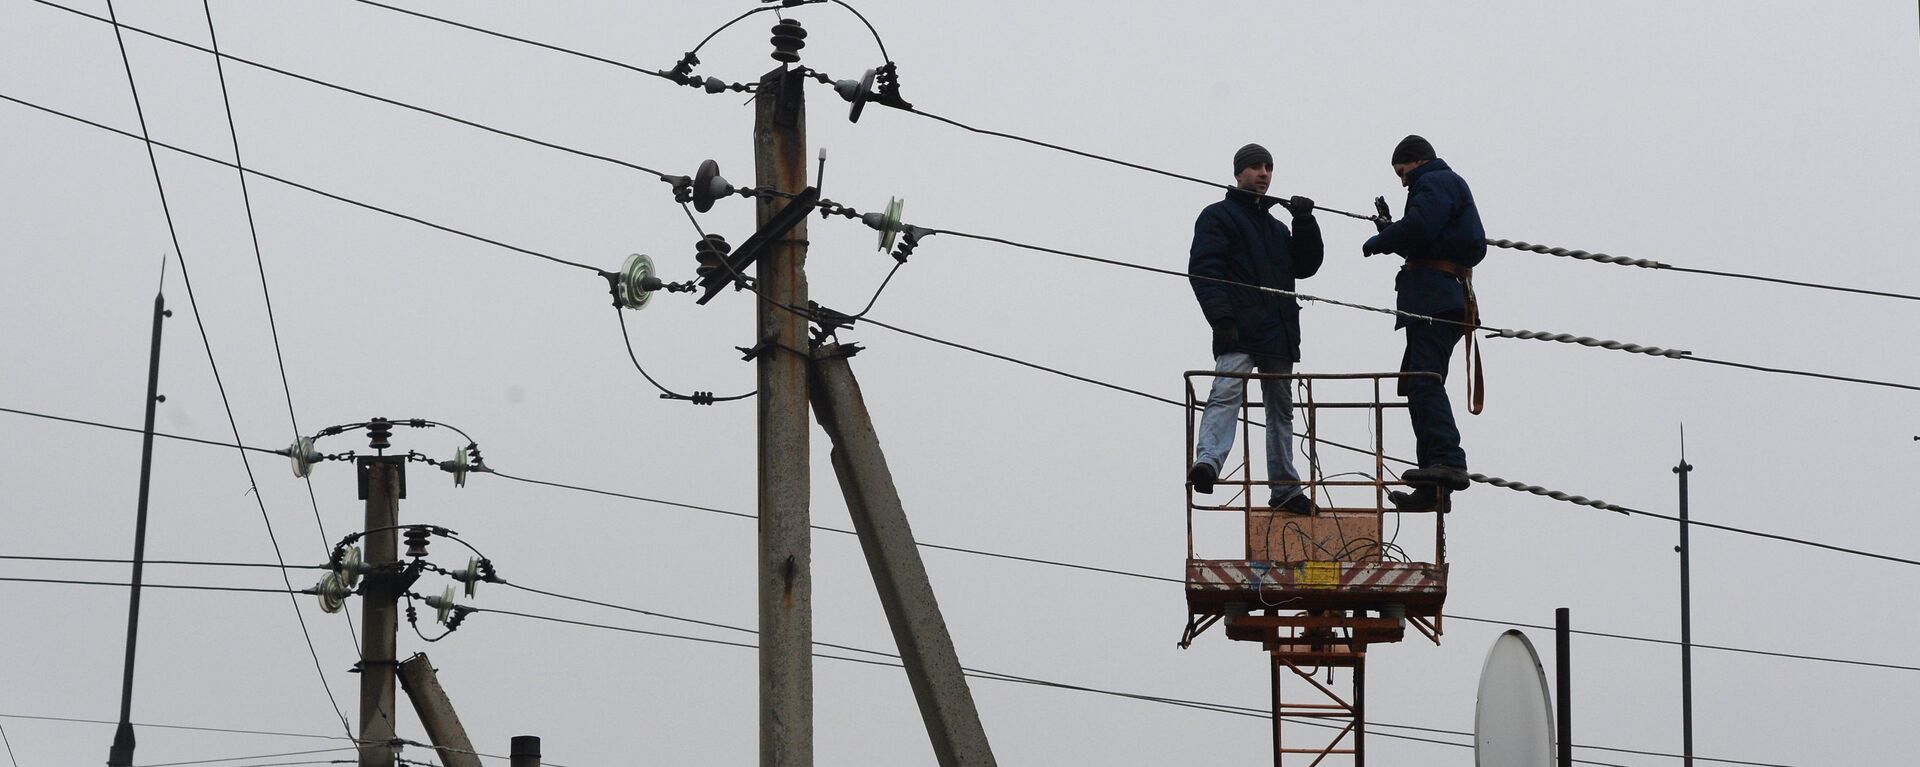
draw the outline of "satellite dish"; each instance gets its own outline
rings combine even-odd
[[[1552,767],[1555,760],[1552,706],[1540,660],[1529,640],[1518,630],[1508,630],[1496,640],[1484,662],[1477,695],[1475,721],[1475,767]]]
[[[700,213],[708,212],[712,207],[716,199],[733,193],[736,189],[720,175],[716,161],[709,159],[702,162],[698,169],[691,189],[694,206]]]

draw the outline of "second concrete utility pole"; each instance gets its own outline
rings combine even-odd
[[[812,635],[811,631],[809,397],[806,321],[800,312],[809,299],[804,271],[807,228],[803,220],[770,246],[757,263],[757,289],[764,300],[758,301],[757,324],[759,536],[758,565],[760,748],[762,767],[809,767],[812,763]],[[805,120],[802,71],[783,65],[767,73],[758,84],[754,133],[757,185],[781,193],[798,193],[806,187]],[[764,195],[758,201],[758,225],[765,229],[787,201]]]

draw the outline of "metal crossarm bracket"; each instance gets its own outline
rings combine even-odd
[[[756,232],[725,258],[730,269],[716,270],[699,281],[704,293],[695,303],[703,305],[709,301],[724,287],[732,283],[736,274],[741,274],[771,245],[783,237],[811,213],[819,199],[820,191],[810,185],[788,202],[763,228]]]

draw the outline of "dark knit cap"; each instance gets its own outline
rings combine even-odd
[[[1248,167],[1259,164],[1271,165],[1274,161],[1271,153],[1265,148],[1258,144],[1250,143],[1239,149],[1234,156],[1234,172],[1236,176]]]
[[[1418,135],[1409,135],[1399,142],[1392,154],[1391,164],[1400,164],[1435,159],[1436,155],[1432,145],[1425,139]]]

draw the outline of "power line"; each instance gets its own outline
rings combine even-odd
[[[1768,277],[1742,273],[1672,266],[1658,261],[1631,258],[1511,240],[1489,238],[1486,243],[1492,246],[1583,260],[1644,268],[1750,280],[1815,289],[1908,300],[1920,300],[1920,296]]]
[[[919,541],[915,542],[918,547],[1168,583],[1185,583],[1185,579],[1097,566]],[[493,475],[517,482],[747,519],[758,519],[755,514],[557,482],[521,477],[495,470]],[[1915,666],[1771,651],[1729,646],[1692,643],[1696,648],[1751,655],[1908,671],[1920,671],[1920,666]],[[1,407],[0,412],[47,418],[57,421],[137,433],[141,430],[76,419],[53,416]],[[1540,630],[1553,630],[1550,626],[1448,613],[1445,617],[1457,620]],[[1679,641],[1605,632],[1574,629],[1573,634],[1677,646]],[[149,561],[150,564],[229,564],[235,566],[279,567],[280,565],[175,561]],[[48,559],[82,561],[125,562],[116,560],[15,556],[0,556],[0,559]],[[218,447],[236,447],[231,444],[192,439],[156,432],[155,436],[182,439]],[[820,525],[811,525],[812,529],[847,535],[857,535],[855,531]],[[618,606],[554,594],[548,595],[612,607]],[[106,582],[85,582],[89,585],[125,585]],[[1726,528],[1690,519],[1689,523]],[[536,593],[547,593],[514,584],[509,584]],[[317,566],[286,565],[290,568],[323,567]],[[258,448],[245,448],[265,452],[274,452]],[[47,579],[12,579],[35,581]]]
[[[316,194],[513,251],[555,262],[599,272],[595,267],[567,261],[549,255],[320,190],[250,168],[241,170]],[[1180,406],[1178,401],[999,354],[922,334],[870,318],[863,321],[889,330],[1092,384]],[[1624,508],[1519,483],[1481,476],[1477,480],[1563,500],[1664,519],[1675,519],[1668,516]],[[1877,554],[1737,528],[1696,521],[1689,522],[1732,532],[1752,534],[1787,542],[1802,543],[1843,553],[1856,554],[1908,564],[1920,564],[1914,560]],[[134,138],[140,137],[119,129],[0,93],[0,98],[116,133]],[[212,162],[239,169],[238,165],[153,140],[147,140],[149,144],[156,145]],[[1352,450],[1359,449],[1322,439],[1321,443]],[[1390,460],[1405,464],[1412,463],[1404,459],[1388,456]]]
[[[199,585],[142,583],[142,588],[154,588],[184,590],[301,595],[311,593],[307,591],[289,589],[268,589],[258,588]],[[127,582],[101,581],[70,579],[34,578],[22,577],[0,577],[0,582],[43,583],[48,584],[106,586],[127,588],[132,585]]]
[[[522,254],[565,265],[600,273],[597,267],[556,257],[516,246],[369,203],[350,198],[287,179],[250,167],[242,167],[237,164],[150,138],[102,123],[1,93],[0,100],[8,101],[81,123],[212,163],[242,170],[247,173],[342,203],[369,210]]]
[[[1167,583],[1184,584],[1184,579],[1127,570],[920,541],[916,541],[917,547]],[[517,482],[747,519],[758,519],[755,514],[557,482],[521,477],[492,470],[493,475]],[[1697,643],[1692,643],[1695,648],[1779,658],[1906,671],[1920,671],[1920,666],[1905,665]],[[1676,646],[1681,645],[1679,641],[1589,630],[1573,629],[1573,634]],[[1555,629],[1551,626],[1446,613],[1447,619],[1548,631]],[[128,561],[106,559],[0,555],[0,559],[10,559],[116,563]],[[618,609],[629,609],[617,605],[543,591],[508,582],[512,587],[540,594]],[[189,561],[149,560],[148,564],[215,565],[258,567],[281,567],[273,564],[229,563]],[[809,525],[812,529],[855,537],[856,531],[822,525]],[[137,431],[75,419],[56,418],[60,421],[122,430]],[[295,569],[325,569],[325,566],[286,565]],[[1,407],[4,412],[38,415]],[[117,585],[109,582],[85,582],[89,585]],[[233,447],[222,443],[207,443],[218,447]],[[156,436],[171,436],[156,431]],[[640,614],[655,614],[635,609]]]
[[[745,511],[732,511],[718,507],[704,506],[697,504],[685,504],[648,496],[638,496],[624,492],[614,492],[614,490],[603,490],[580,484],[567,484],[563,482],[543,481],[543,479],[530,479],[530,477],[520,477],[496,470],[489,472],[502,479],[529,484],[540,484],[540,486],[549,486],[563,490],[570,490],[614,498],[622,498],[659,506],[681,507],[693,511],[705,511],[705,513],[716,513],[730,517],[739,517],[739,519],[759,519],[752,513],[745,513]],[[915,542],[923,548],[931,548],[975,556],[996,557],[996,559],[1012,559],[1012,561],[1025,561],[1039,565],[1052,565],[1052,567],[1066,567],[1066,569],[1079,569],[1096,573],[1106,573],[1123,577],[1131,577],[1144,581],[1185,582],[1185,579],[1175,579],[1161,575],[1148,575],[1148,573],[1135,573],[1121,569],[1112,569],[1112,567],[1096,567],[1096,565],[1083,565],[1039,557],[1014,556],[1014,554],[1002,554],[1002,552],[987,552],[987,550],[977,550],[960,546],[945,546],[945,544],[929,544],[929,542]],[[1854,554],[1903,563],[1912,563],[1912,559],[1904,559],[1900,557],[1884,556],[1870,552],[1857,552],[1857,550],[1849,550],[1828,544],[1819,544],[1810,540],[1801,540],[1767,532],[1747,531],[1726,525],[1718,525],[1697,519],[1688,519],[1688,525],[1699,525],[1728,532],[1743,532],[1743,534],[1752,534],[1795,544],[1805,544],[1819,548],[1827,548],[1843,554]],[[1724,650],[1724,652],[1743,652],[1757,656],[1796,657],[1801,657],[1818,661],[1830,661],[1830,663],[1849,663],[1849,665],[1872,665],[1889,669],[1903,669],[1903,671],[1920,671],[1920,667],[1907,667],[1907,665],[1891,665],[1891,663],[1872,663],[1872,661],[1849,661],[1849,659],[1836,659],[1832,657],[1792,656],[1788,654],[1778,654],[1761,650],[1741,650],[1741,648],[1722,648],[1722,646],[1713,646],[1713,650]],[[140,429],[129,429],[129,427],[117,427],[96,421],[87,421],[43,413],[37,413],[23,409],[7,408],[0,408],[5,413],[15,413],[15,415],[29,415],[29,417],[40,417],[63,423],[70,423],[114,431],[125,431],[125,433],[140,433]],[[236,444],[227,444],[227,442],[213,442],[213,440],[198,440],[198,438],[186,438],[174,434],[160,433],[155,432],[153,436],[165,436],[165,438],[181,438],[190,442],[198,442],[219,448],[236,448]],[[1460,615],[1449,615],[1467,621],[1480,621],[1480,623],[1498,623],[1515,627],[1528,627],[1528,629],[1545,629],[1526,623],[1511,623],[1511,621],[1492,621],[1492,619],[1477,619]],[[1630,513],[1636,513],[1657,519],[1667,519],[1667,521],[1678,521],[1678,517],[1670,517],[1649,511],[1640,511],[1640,509],[1625,509]],[[817,531],[836,532],[840,534],[856,534],[856,532],[823,525],[809,525]],[[1653,638],[1638,638],[1638,636],[1625,636],[1621,633],[1619,638],[1637,638],[1646,642],[1663,642],[1663,644],[1677,644],[1666,640],[1653,640]],[[1617,636],[1617,634],[1602,634],[1598,632],[1574,631],[1580,634],[1596,634],[1596,636]],[[255,452],[268,452],[273,455],[273,450],[265,450],[265,448],[246,448],[239,446],[244,450],[255,450]],[[1699,648],[1708,648],[1699,644],[1694,644]],[[1152,396],[1152,394],[1139,393],[1143,396]]]
[[[1256,708],[1151,695],[1078,685],[975,668],[962,668],[966,676],[994,681],[1010,682],[1099,694],[1264,719],[1272,717],[1270,711]],[[658,637],[740,648],[758,648],[755,644],[660,632],[512,611],[476,608],[474,612],[491,612],[525,618]],[[756,635],[757,631],[749,628],[678,616],[524,587],[517,587],[530,592],[654,617]],[[1472,732],[1374,722],[1368,721],[1367,726],[1474,737]],[[816,641],[817,646],[878,656],[896,661],[902,657],[895,653]],[[903,668],[901,663],[820,653],[812,653],[816,657],[877,666]],[[1678,754],[1600,746],[1575,745],[1579,748],[1680,759]],[[1694,756],[1695,760],[1756,767],[1790,767],[1778,764]],[[1465,747],[1472,745],[1385,733],[1373,733],[1379,736]],[[1298,723],[1338,729],[1337,725],[1303,721]]]
[[[1488,326],[1470,325],[1457,321],[1425,316],[1392,309],[1387,309],[1295,292],[1241,283],[1223,279],[1158,268],[1111,259],[1107,259],[1009,240],[1001,238],[940,229],[928,229],[928,233],[942,233],[962,237],[994,242],[1025,249],[1082,259],[1121,267],[1137,269],[1174,276],[1206,280],[1231,285],[1246,287],[1284,295],[1302,300],[1324,303],[1373,312],[1391,314],[1397,316],[1429,322],[1460,325],[1467,328],[1489,331],[1493,333],[1491,337],[1538,340],[1578,345],[1679,359],[1688,359],[1758,372],[1814,378],[1818,379],[1915,391],[1920,391],[1920,385],[1815,372],[1731,362],[1695,357],[1689,352],[1673,349],[1608,340],[1570,334],[1496,328]],[[54,3],[49,0],[33,0],[42,4],[68,11],[81,16],[115,25],[116,29],[123,28],[182,46],[208,53],[216,58],[216,62],[220,59],[228,59],[278,74],[384,103],[434,116],[471,127],[535,144],[541,146],[641,171],[653,175],[662,181],[673,182],[681,177],[665,173],[624,160],[546,141],[416,105],[325,81],[317,78],[227,54],[218,51],[217,45],[213,48],[207,48],[182,40],[128,25],[122,25],[112,19],[104,18]],[[914,108],[909,107],[904,110],[981,133],[1023,141],[1087,157],[1115,163],[1128,167],[1138,169],[1221,188],[1230,188],[1225,185],[1099,155],[1005,133],[975,128],[943,117],[939,117]],[[396,11],[489,34],[493,34],[504,38],[583,56],[614,64],[618,63],[565,49],[494,32],[411,11],[396,8],[367,0],[355,0],[363,3]],[[1763,280],[1852,292],[1920,299],[1919,297],[1882,293],[1806,283],[1796,283],[1789,281],[1704,270],[1674,268],[1657,262],[1647,262],[1640,260],[1633,265],[1648,265],[1678,271],[1689,271],[1727,276],[1739,276]],[[1546,246],[1532,246],[1527,243],[1505,240],[1488,240],[1489,244],[1526,249],[1543,248]],[[1316,206],[1318,209],[1355,218],[1370,218],[1330,208]],[[589,268],[582,264],[566,261],[542,254],[528,254],[571,265]],[[237,162],[233,165],[243,176],[249,172],[259,173],[253,169],[243,167]],[[1613,260],[1618,261],[1618,257],[1609,257],[1604,254],[1597,254],[1597,260]],[[439,226],[411,217],[401,216],[410,220],[430,226]],[[354,204],[362,204],[322,192],[330,197]],[[1567,251],[1556,255],[1585,254],[1585,251]],[[671,76],[660,73],[635,69],[650,74],[656,74],[672,80]],[[262,173],[258,174],[286,184],[288,182]],[[1535,252],[1566,251],[1558,248]],[[678,399],[696,399],[692,397],[671,397]],[[698,399],[703,405],[706,399],[703,397]],[[174,147],[167,146],[176,151],[185,151]],[[236,158],[238,158],[237,141],[236,137]],[[306,187],[300,187],[312,191],[319,191]],[[501,245],[501,243],[488,241],[493,244]],[[662,392],[673,393],[663,388]],[[713,401],[727,401],[724,399],[716,399]],[[1590,258],[1596,254],[1587,254]],[[878,291],[874,297],[877,301]],[[752,12],[767,9],[756,9]],[[642,370],[643,377],[647,374]],[[271,308],[269,300],[269,313]]]
[[[13,767],[19,767],[16,757],[11,746],[10,740],[5,733],[4,726],[0,726],[0,743],[4,743],[11,763]]]
[[[1301,300],[1329,304],[1421,321],[1462,326],[1470,332],[1475,330],[1489,332],[1488,337],[1539,340],[1624,351],[1652,356],[1726,366],[1758,372],[1805,377],[1914,391],[1920,391],[1920,385],[1725,361],[1699,357],[1690,352],[1558,333],[1508,329],[1441,319],[1393,309],[1386,309],[1280,289],[1240,283],[1229,280],[1090,255],[997,237],[940,229],[926,228],[929,234],[945,234],[1006,245],[1012,247],[1129,269],[1250,288]]]
[[[1906,665],[1771,651],[1693,642],[1690,646],[1694,648],[1789,659],[1896,670],[1920,672],[1920,666]],[[1579,629],[1569,629],[1572,634],[1664,645],[1679,646],[1684,643],[1675,640],[1663,639]],[[1548,631],[1556,631],[1555,626],[1480,618],[1451,613],[1446,613],[1445,619]]]
[[[916,541],[919,547],[1134,578],[1146,580],[1180,584],[1186,583],[1185,579],[1103,567]],[[747,519],[758,519],[753,514],[555,482],[513,476],[494,471],[494,475],[515,481],[573,491],[644,502]],[[1900,670],[1920,671],[1920,666],[1911,666],[1786,653],[1693,643],[1692,647],[1738,653]],[[1555,627],[1474,617],[1448,613],[1447,618],[1506,626],[1550,630]],[[1572,633],[1594,636],[1673,645],[1681,644],[1676,641],[1575,629]],[[848,535],[857,535],[854,531],[822,525],[809,525],[812,529]]]
[[[251,204],[250,192],[238,138],[228,86],[224,74],[224,66],[217,39],[217,27],[211,15],[210,0],[203,0],[203,11],[208,25],[209,37],[234,153],[235,170],[241,189],[245,213],[271,333],[276,361],[291,426],[297,439],[303,432],[299,426],[292,396],[260,245],[257,225]],[[323,551],[328,549],[330,537],[327,533],[311,477],[302,477],[306,488]],[[341,605],[348,637],[357,657],[364,661],[360,640],[351,610]]]
[[[47,0],[32,1],[100,22],[114,24],[120,28],[210,55],[218,62],[222,60],[232,61],[289,78],[449,121],[505,137],[651,174],[666,182],[676,177],[621,159],[550,142],[414,104],[394,99],[220,51],[216,43],[212,48],[138,27],[124,24]],[[395,8],[394,10],[410,14],[414,12]]]
[[[339,740],[355,741],[351,736],[298,733],[278,731],[151,723],[134,722],[134,726],[141,728],[168,729],[229,734],[259,735],[297,738]],[[41,721],[92,724],[115,725],[116,721],[95,719],[7,713],[0,712],[0,718]]]
[[[108,0],[107,6],[141,130],[140,137],[146,149],[163,212],[192,310],[217,388],[236,443],[241,442],[236,419],[216,361],[191,282],[188,268],[166,196],[150,131],[146,122],[137,87],[112,0]],[[297,600],[290,597],[290,603],[328,700],[339,718],[341,725],[351,733],[351,728],[331,689]],[[277,561],[284,564],[284,560],[245,450],[239,453]],[[293,588],[283,569],[281,573],[289,592]]]
[[[1231,185],[1008,132],[983,128],[913,107],[902,107],[903,111],[973,133],[1013,141],[1152,174],[1220,189],[1233,189]],[[675,79],[666,72],[650,70],[576,50],[369,0],[354,0],[361,3],[491,36],[670,80]],[[1641,259],[1623,259],[1602,254],[1586,254],[1603,256],[1589,259],[1687,273],[1760,281],[1791,286],[1920,301],[1920,296],[1768,277],[1743,273],[1673,266]],[[1520,241],[1487,239],[1489,245],[1578,258],[1587,252],[1534,245]],[[1372,216],[1316,205],[1316,209],[1359,220],[1375,220]],[[860,17],[879,43],[879,33],[863,15],[841,0],[832,0]],[[884,43],[880,42],[881,58],[891,61],[885,50]],[[750,11],[739,18],[768,9],[762,8]]]
[[[302,756],[351,750],[355,750],[357,746],[346,746],[333,748],[233,757],[204,759],[147,764],[137,767],[184,767],[188,765],[200,765],[295,756]]]
[[[164,560],[144,559],[146,565],[177,565],[255,568],[316,569],[328,569],[326,565],[292,565],[268,563],[250,563],[186,560]],[[46,561],[80,563],[130,564],[134,560],[127,559],[18,555],[0,555],[0,560]]]
[[[586,59],[642,74],[658,77],[672,81],[672,77],[666,72],[648,69],[612,59],[527,38],[512,35],[412,10],[389,5],[371,0],[355,0],[355,2],[422,19],[456,27],[494,37]]]

